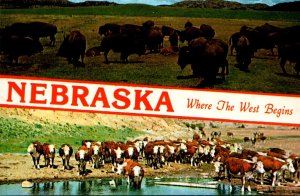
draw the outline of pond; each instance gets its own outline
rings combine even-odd
[[[34,183],[34,186],[31,188],[22,188],[21,183],[17,184],[6,184],[0,185],[0,195],[239,195],[241,194],[239,186],[234,186],[231,194],[229,191],[229,187],[223,184],[219,184],[217,189],[202,188],[190,187],[184,187],[164,185],[159,185],[154,182],[179,182],[202,183],[208,183],[212,182],[212,179],[188,178],[144,178],[142,183],[142,187],[140,190],[136,190],[132,187],[128,187],[126,179],[115,179],[116,186],[114,187],[109,184],[112,179],[106,178],[104,179],[93,180],[73,181],[45,182],[41,183]],[[253,189],[251,193],[245,190],[245,195],[257,195],[257,192],[253,191]]]

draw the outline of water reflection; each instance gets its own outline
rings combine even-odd
[[[113,179],[106,179],[73,181],[52,182],[38,183],[34,183],[34,186],[31,188],[22,188],[20,184],[14,184],[0,185],[0,195],[103,195],[158,195],[225,195],[241,195],[241,190],[239,186],[234,186],[232,191],[230,194],[229,187],[225,184],[219,184],[218,189],[197,188],[191,187],[182,187],[176,186],[158,185],[154,183],[159,181],[164,182],[182,182],[203,183],[207,183],[213,180],[211,179],[189,178],[164,178],[160,179],[148,178],[144,178],[142,183],[142,187],[140,190],[136,190],[131,186],[127,186],[127,181],[125,178],[121,179],[114,179],[116,186],[112,187],[109,182]],[[244,195],[255,195],[258,194],[254,191],[249,194],[246,190]]]

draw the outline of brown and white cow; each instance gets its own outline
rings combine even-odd
[[[232,190],[231,181],[232,177],[235,176],[241,177],[242,182],[242,186],[241,191],[243,194],[246,182],[248,182],[248,191],[251,192],[250,181],[250,180],[254,178],[253,174],[254,172],[263,173],[265,172],[263,165],[264,164],[260,161],[256,162],[251,162],[247,160],[231,157],[230,157],[226,159],[226,167],[228,180],[230,184],[230,191]]]
[[[40,167],[39,163],[40,157],[43,153],[43,148],[41,143],[37,141],[35,142],[33,142],[28,146],[27,151],[31,156],[33,161],[33,164],[36,169],[40,169]]]
[[[116,172],[116,173],[120,175],[120,174],[127,175],[127,180],[128,186],[129,186],[131,182],[132,182],[135,189],[140,189],[141,187],[142,180],[144,176],[144,170],[142,166],[137,162],[132,160],[133,159],[125,159],[123,163],[118,165]]]
[[[258,160],[256,161],[260,161],[263,163],[265,171],[267,172],[271,172],[272,174],[272,185],[274,188],[278,179],[282,174],[282,172],[286,170],[291,172],[292,173],[296,172],[292,162],[292,159],[287,159],[286,161],[276,158],[268,156],[259,155],[253,158]],[[263,173],[261,176],[261,184],[263,184]],[[280,186],[280,182],[278,182],[278,186]]]
[[[103,152],[102,148],[101,143],[97,142],[92,142],[91,147],[89,152],[91,157],[92,163],[93,161],[93,167],[95,168],[99,168],[100,166],[100,162],[102,159],[102,163],[104,166]]]
[[[55,145],[46,143],[45,142],[42,146],[43,150],[43,153],[45,161],[45,166],[48,167],[54,167],[55,150]]]
[[[63,169],[65,169],[69,170],[70,168],[69,162],[70,158],[71,157],[73,153],[73,149],[71,145],[67,144],[62,144],[60,148],[59,149],[59,154],[62,159],[63,167]]]
[[[89,154],[89,150],[86,146],[82,146],[78,148],[78,150],[75,154],[75,160],[78,161],[78,170],[79,174],[77,175],[86,175],[87,171],[86,170],[86,163],[91,160],[91,158]]]

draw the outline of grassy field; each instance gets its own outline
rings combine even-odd
[[[5,57],[1,55],[0,68],[0,74],[7,74],[70,79],[126,83],[147,84],[152,85],[188,87],[194,87],[198,85],[199,79],[194,78],[190,79],[177,79],[178,76],[184,76],[192,74],[189,66],[182,71],[177,64],[177,54],[168,56],[164,56],[160,54],[150,54],[141,56],[133,55],[129,56],[129,64],[123,64],[119,62],[119,53],[109,52],[109,59],[114,62],[105,65],[103,56],[90,58],[85,58],[86,68],[75,68],[70,64],[64,58],[56,57],[56,53],[63,39],[64,35],[72,30],[79,30],[87,37],[87,47],[99,46],[102,38],[99,36],[98,31],[99,26],[109,22],[112,22],[120,24],[129,23],[141,25],[145,21],[150,19],[154,21],[156,26],[168,25],[180,30],[184,29],[184,25],[187,20],[191,21],[195,26],[199,26],[204,23],[212,26],[216,32],[216,37],[227,42],[230,35],[235,32],[243,25],[247,25],[253,27],[264,24],[266,22],[279,27],[285,27],[300,24],[300,13],[294,12],[240,11],[187,8],[159,7],[143,5],[117,5],[119,6],[97,7],[49,8],[21,9],[17,10],[11,9],[7,10],[1,9],[1,28],[16,22],[41,21],[52,23],[57,25],[59,31],[56,36],[57,42],[55,47],[46,46],[49,42],[49,38],[42,38],[41,41],[44,46],[43,54],[37,54],[31,57],[20,57],[21,65],[10,65]],[[283,77],[278,59],[274,56],[269,55],[267,50],[259,50],[255,55],[250,66],[251,73],[244,73],[234,67],[236,61],[234,56],[228,56],[229,66],[229,74],[226,78],[225,82],[215,85],[215,89],[227,89],[231,90],[265,92],[298,94],[300,91],[300,78],[295,76],[295,72],[292,65],[288,63],[286,69],[290,75]],[[163,44],[168,45],[168,39]],[[187,43],[179,43],[184,46]]]
[[[86,126],[74,124],[64,123],[50,123],[47,121],[36,123],[30,123],[14,118],[4,117],[0,117],[0,136],[1,134],[0,143],[0,153],[8,153],[6,152],[14,153],[26,153],[27,146],[33,141],[39,141],[43,143],[48,143],[55,144],[57,150],[61,144],[66,143],[70,144],[76,149],[80,146],[83,139],[91,139],[99,141],[121,141],[126,142],[130,138],[134,138],[140,135],[142,132],[138,131],[125,127],[117,130],[112,128],[100,125]]]

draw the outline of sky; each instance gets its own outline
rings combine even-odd
[[[168,5],[173,4],[184,0],[103,0],[105,1],[114,2],[119,4],[123,4],[136,3],[141,4],[158,5]],[[266,4],[270,6],[280,3],[294,1],[296,0],[227,0],[230,1],[235,1],[244,4],[262,3]],[[83,2],[86,0],[70,0],[68,1],[75,2]],[[103,1],[101,0],[93,0],[96,1]]]

